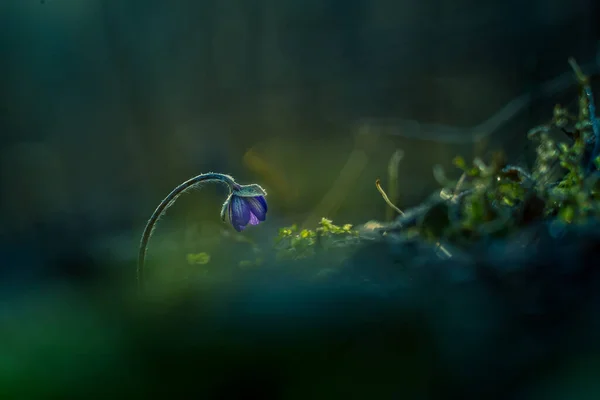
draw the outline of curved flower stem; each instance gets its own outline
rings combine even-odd
[[[232,177],[228,175],[217,173],[205,173],[192,178],[179,185],[170,192],[161,202],[155,210],[148,221],[143,232],[139,248],[137,268],[137,277],[138,289],[143,289],[144,279],[144,266],[148,243],[156,224],[160,218],[175,201],[177,197],[187,190],[203,182],[220,182],[227,185],[230,189],[237,185]]]

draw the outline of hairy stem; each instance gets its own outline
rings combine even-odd
[[[155,210],[148,221],[143,232],[139,248],[137,268],[137,281],[139,290],[143,289],[144,281],[144,266],[147,250],[148,243],[156,224],[160,218],[175,201],[177,197],[187,190],[201,183],[211,181],[224,183],[231,188],[236,185],[232,177],[224,174],[214,173],[205,173],[192,178],[179,185],[170,192],[161,202]]]

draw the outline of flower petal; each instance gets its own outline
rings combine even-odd
[[[258,225],[260,222],[256,216],[255,214],[251,213],[250,216],[249,224],[252,225]]]
[[[265,221],[266,217],[267,208],[267,204],[264,196],[258,196],[254,197],[245,197],[244,200],[246,203],[252,214],[254,214],[259,221]]]
[[[243,198],[233,195],[229,206],[228,213],[228,217],[231,222],[232,226],[240,233],[248,223],[250,219],[251,212],[249,207],[246,203]]]

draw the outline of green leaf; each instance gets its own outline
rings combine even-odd
[[[567,223],[572,223],[574,219],[575,213],[575,209],[571,206],[567,206],[562,208],[559,212],[559,218],[563,221]]]
[[[463,157],[459,156],[458,156],[454,158],[453,163],[456,167],[462,170],[466,170],[468,168],[466,163]]]
[[[191,253],[187,254],[187,260],[188,264],[193,265],[204,265],[209,263],[211,259],[211,255],[205,252],[201,252],[199,253]]]

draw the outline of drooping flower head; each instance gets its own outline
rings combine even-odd
[[[144,284],[144,266],[148,244],[155,226],[160,218],[179,196],[188,190],[205,182],[214,182],[225,184],[230,190],[229,196],[223,206],[220,216],[223,220],[227,219],[238,232],[242,231],[248,224],[255,225],[266,219],[267,205],[265,198],[267,192],[258,185],[238,185],[230,175],[208,172],[196,176],[178,185],[161,201],[150,217],[143,231],[138,252],[137,279],[140,290]]]
[[[233,226],[236,231],[241,232],[248,224],[253,225],[257,225],[266,219],[267,207],[265,196],[267,195],[265,190],[257,184],[245,185],[233,184],[231,192],[224,204],[221,211],[221,219],[228,222]]]

